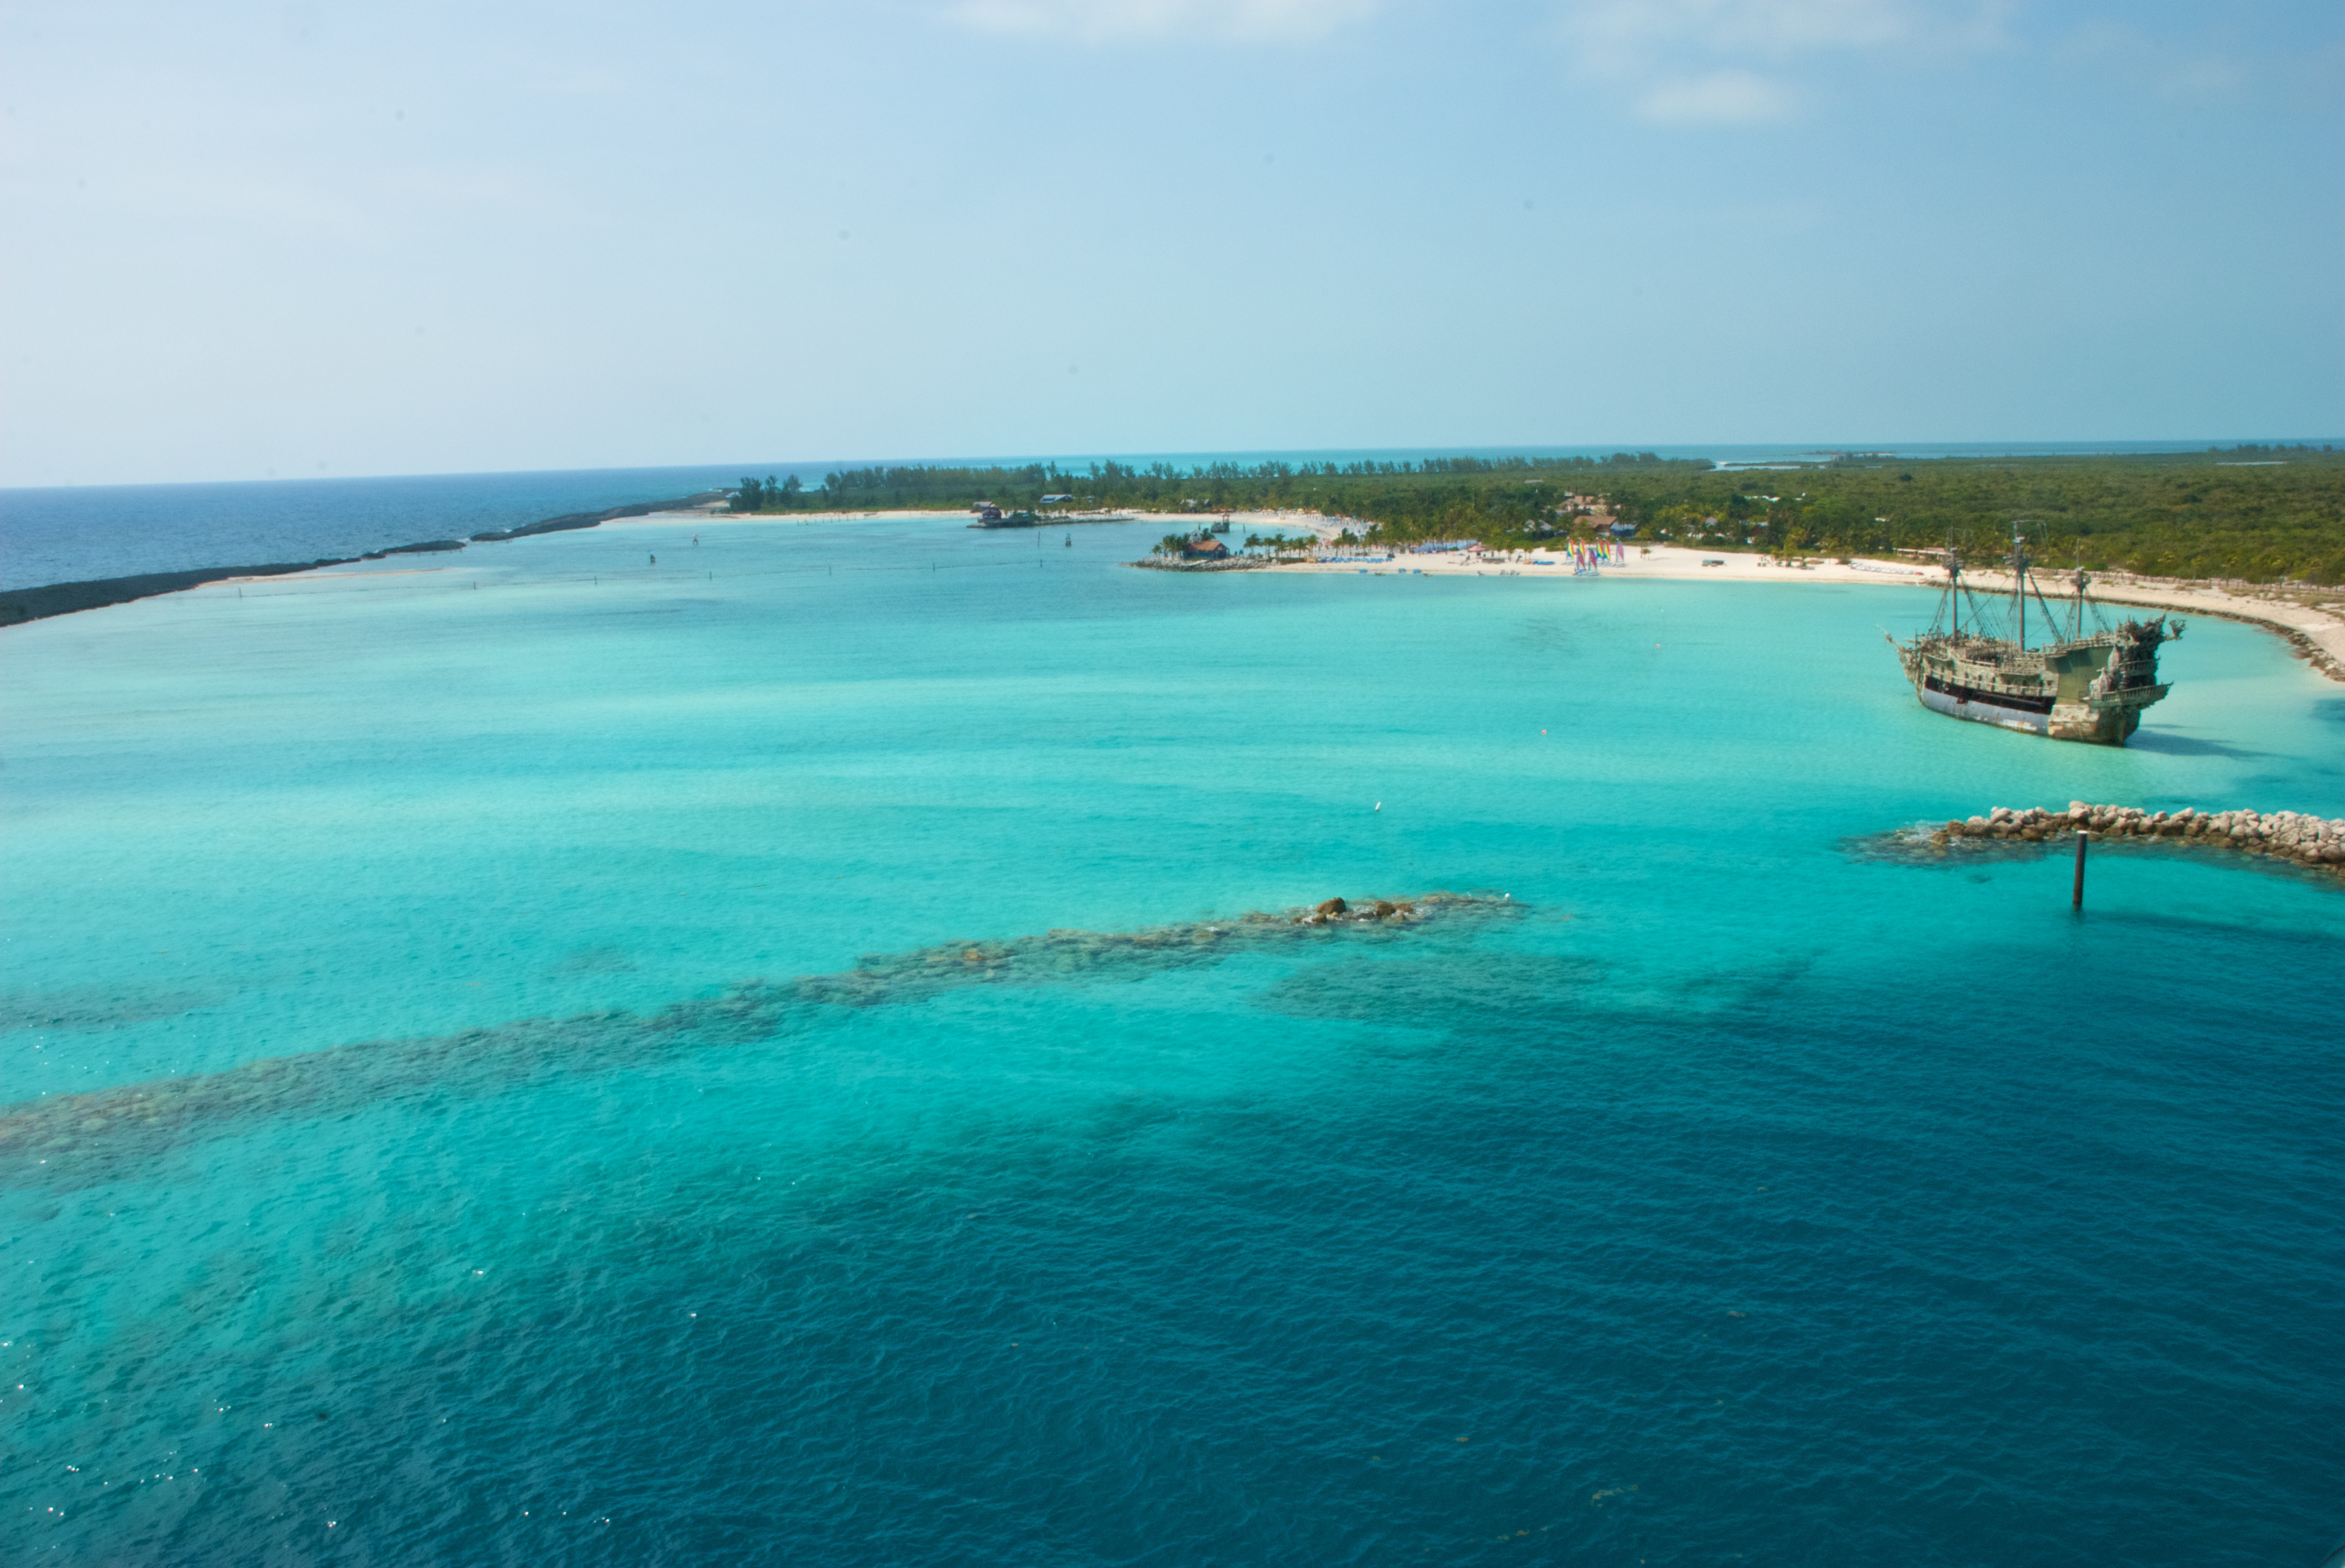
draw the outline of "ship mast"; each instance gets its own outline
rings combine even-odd
[[[2023,550],[2024,537],[2019,531],[2019,523],[2015,519],[2013,525],[2013,565],[2014,585],[2013,591],[2017,618],[2017,646],[2023,652],[2025,648],[2025,561]]]

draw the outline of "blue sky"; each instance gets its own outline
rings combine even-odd
[[[1030,452],[1528,444],[2338,437],[2345,421],[2345,9],[2331,4],[2060,5],[1939,0],[1556,0],[1517,5],[1383,0],[879,0],[859,5],[132,4],[7,0],[0,17],[0,484],[40,484]]]

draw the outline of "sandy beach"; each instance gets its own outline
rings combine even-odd
[[[1604,565],[1594,577],[1577,577],[1568,547],[1526,551],[1400,553],[1387,560],[1286,561],[1261,569],[1285,573],[1548,577],[1590,584],[1609,580],[1702,581],[1778,585],[1831,583],[1910,587],[1936,592],[1944,582],[1940,571],[1914,561],[1860,558],[1845,562],[1815,557],[1791,566],[1752,552],[1714,551],[1630,542],[1623,546],[1623,561]],[[2093,595],[2104,603],[2219,616],[2263,625],[2286,638],[2325,676],[2345,683],[2345,590],[2206,587],[2110,572],[2096,575]],[[1227,514],[1123,512],[1071,516],[1040,525],[1045,528],[1115,521],[1162,526],[1169,531],[1193,529],[1205,521],[1228,521],[1226,541],[1241,543],[1247,535],[1313,535],[1330,544],[1345,530],[1365,526],[1357,520],[1293,511],[1242,511]],[[628,521],[633,524],[698,529],[782,520],[808,522],[929,519],[955,515],[915,511],[734,514],[715,508],[652,514]],[[1967,578],[1980,593],[2009,592],[2009,573],[1977,568]],[[2054,577],[2042,581],[2047,597],[2057,600]]]
[[[2092,595],[2103,603],[2208,614],[2263,625],[2286,637],[2323,675],[2345,683],[2345,590],[2251,587],[2225,589],[2107,572],[2096,574]],[[1911,561],[1862,558],[1846,561],[1810,558],[1802,564],[1784,565],[1767,555],[1630,543],[1623,545],[1623,561],[1603,565],[1596,577],[1576,580],[1692,580],[1782,584],[1833,582],[1913,586],[1936,592],[1944,582],[1940,570]],[[1573,579],[1575,570],[1567,547],[1545,551],[1404,553],[1386,561],[1285,562],[1266,569],[1284,572],[1348,573],[1411,572],[1430,575],[1507,575]],[[1331,541],[1341,530],[1335,522],[1300,513],[1233,514],[1231,532],[1309,531]],[[1980,593],[2008,593],[2010,573],[1977,568],[1966,576]],[[2041,582],[2047,597],[2057,602],[2056,580],[2048,575]]]
[[[2328,596],[2334,608],[2322,604],[2320,594],[2202,588],[2111,574],[2096,576],[2091,593],[2099,602],[2221,616],[2258,623],[2301,637],[2326,656],[2323,673],[2345,681],[2345,590]],[[1623,562],[1602,565],[1598,579],[1695,580],[1783,584],[1831,582],[1914,586],[1936,592],[1944,583],[1941,572],[1909,562],[1861,559],[1783,565],[1766,556],[1744,553],[1715,554],[1673,547],[1629,546]],[[1345,561],[1283,563],[1268,570],[1298,572],[1421,572],[1427,575],[1572,576],[1575,569],[1565,552],[1533,552],[1508,557],[1459,554],[1407,555],[1385,562]],[[1981,594],[2009,593],[2010,573],[1974,569],[1965,579]],[[2041,582],[2048,601],[2059,603],[2056,580],[2048,577]]]

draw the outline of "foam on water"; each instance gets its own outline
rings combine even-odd
[[[2074,798],[2345,813],[2345,703],[2258,632],[2202,620],[2166,658],[2178,687],[2127,751],[2053,745],[1925,714],[1879,641],[1930,612],[1910,589],[1132,573],[1144,528],[1010,537],[889,521],[606,526],[411,568],[213,588],[5,633],[5,1071],[10,1116],[64,1144],[10,1168],[0,1308],[10,1445],[0,1502],[11,1540],[70,1559],[1188,1561],[1594,1560],[2258,1562],[2316,1558],[2338,1523],[2340,1118],[2345,898],[2330,886],[2181,856],[2106,856],[2078,921],[2055,856],[1908,865],[1851,847],[1905,821]],[[1444,887],[1508,893],[1520,916],[1338,946],[1264,945],[1033,984],[914,986],[873,1007],[805,1001],[790,977],[1060,927],[1132,932],[1317,899]],[[234,1112],[149,1125],[137,1098],[179,1077]],[[239,1097],[267,1057],[312,1063],[304,1095]]]

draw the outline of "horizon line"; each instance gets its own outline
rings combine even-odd
[[[1006,469],[1071,464],[1162,462],[1178,460],[1321,461],[1380,458],[1416,461],[1440,457],[1563,457],[1647,452],[1664,458],[1760,451],[1786,456],[1876,455],[1924,459],[1948,448],[1978,457],[2049,455],[2156,455],[2141,449],[2159,449],[2178,454],[2251,447],[2332,450],[2345,446],[2345,434],[2324,437],[2158,437],[2072,440],[2027,439],[1946,440],[1497,443],[1368,447],[1275,447],[1129,452],[726,460],[578,467],[401,470],[344,474],[323,471],[268,472],[259,477],[0,485],[0,495],[62,491],[364,482],[396,480],[461,480],[556,475],[699,472],[747,467],[778,473],[904,467]]]

